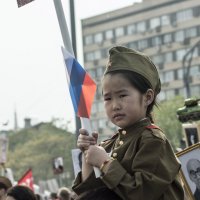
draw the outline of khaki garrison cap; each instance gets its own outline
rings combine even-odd
[[[110,58],[109,56],[109,61],[106,67],[104,74],[105,75],[110,72],[118,70],[126,70],[135,72],[139,74],[145,78],[149,83],[152,88],[156,93],[157,94],[160,92],[161,88],[160,80],[158,72],[156,67],[148,56],[140,52],[121,46],[117,46],[110,49],[109,52]]]
[[[7,189],[8,189],[12,187],[12,183],[11,182],[7,177],[1,176],[0,177],[0,183],[5,185]]]

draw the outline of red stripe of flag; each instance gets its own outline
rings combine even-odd
[[[96,86],[95,82],[91,79],[89,75],[86,72],[85,77],[82,85],[82,89],[79,103],[78,107],[78,111],[77,115],[81,117],[84,117],[89,118],[90,116],[92,104],[94,97],[95,92],[96,90]]]
[[[77,116],[85,118],[89,118],[90,116],[91,109],[95,94],[96,88],[96,84],[85,70],[71,54],[63,48],[62,47],[62,51],[64,58],[66,67],[66,71],[68,83],[69,91],[70,91],[71,99],[73,104],[74,110]]]

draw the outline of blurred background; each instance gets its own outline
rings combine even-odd
[[[62,185],[70,186],[74,178],[71,150],[76,148],[77,123],[68,90],[63,59],[60,47],[64,46],[53,0],[41,0],[25,1],[1,1],[0,12],[1,35],[0,40],[0,90],[1,94],[0,105],[0,150],[2,169],[2,174],[9,173],[16,182],[28,168],[32,168],[34,180],[41,192],[48,191],[54,192]],[[100,132],[100,140],[109,137],[118,129],[108,121],[104,111],[104,107],[101,95],[101,79],[107,60],[109,48],[116,45],[121,45],[141,51],[149,55],[157,66],[161,78],[162,90],[158,98],[159,107],[154,110],[154,117],[156,122],[165,132],[175,151],[183,149],[189,145],[186,139],[183,123],[195,124],[196,129],[196,139],[195,143],[199,142],[199,114],[194,117],[184,117],[182,121],[177,116],[177,109],[184,107],[186,113],[200,113],[198,101],[200,92],[200,2],[196,0],[142,0],[99,0],[95,1],[89,0],[79,1],[61,0],[69,32],[74,36],[76,52],[77,61],[86,69],[97,84],[97,90],[91,113],[91,119],[92,129]],[[52,163],[55,158],[62,158],[63,167],[60,173],[56,173]],[[184,99],[193,98],[192,103],[185,103]]]

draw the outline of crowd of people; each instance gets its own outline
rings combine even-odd
[[[8,178],[4,176],[0,176],[0,200],[44,200],[40,194],[37,194],[32,190],[28,187],[23,185],[17,185],[13,186],[11,182]],[[72,200],[75,198],[71,190],[66,187],[63,187],[59,189],[57,193],[51,193],[50,196],[45,198],[45,200]]]

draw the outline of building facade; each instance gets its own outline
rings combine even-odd
[[[114,128],[108,120],[105,115],[103,103],[101,95],[101,80],[108,56],[108,49],[113,46],[118,45],[126,46],[143,52],[150,56],[158,68],[161,80],[162,87],[162,91],[159,96],[159,101],[167,100],[177,95],[181,95],[186,97],[185,80],[189,80],[189,85],[191,96],[199,96],[200,92],[200,1],[196,0],[143,0],[143,2],[134,4],[127,7],[82,20],[83,47],[84,57],[84,63],[87,70],[91,75],[97,84],[97,91],[92,110],[92,127],[100,132],[107,127],[103,132],[108,134],[112,132]],[[183,63],[183,57],[186,57],[186,61]],[[183,67],[185,65],[185,71]]]

